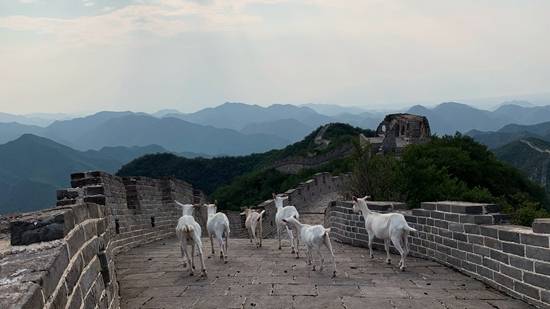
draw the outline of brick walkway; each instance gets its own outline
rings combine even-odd
[[[229,264],[224,264],[216,257],[206,259],[208,278],[189,277],[183,270],[179,247],[175,239],[168,239],[139,247],[119,256],[116,260],[121,292],[121,308],[341,308],[381,308],[464,308],[511,309],[532,308],[522,302],[515,300],[492,289],[477,281],[431,261],[409,258],[407,272],[400,272],[396,267],[397,257],[393,256],[393,265],[384,265],[383,260],[384,254],[379,251],[375,252],[375,260],[366,259],[367,250],[334,243],[338,272],[337,278],[331,280],[332,266],[327,263],[324,272],[312,271],[303,258],[298,260],[291,255],[288,246],[280,251],[276,249],[277,240],[265,240],[263,249],[253,248],[246,239],[229,239]],[[203,241],[205,249],[209,242]]]

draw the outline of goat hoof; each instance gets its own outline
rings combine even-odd
[[[387,259],[386,262],[386,264],[391,264],[391,260],[389,259]]]
[[[295,250],[293,249],[292,248],[291,254],[295,254]]]
[[[226,260],[225,259],[224,264],[227,264],[229,262]]]
[[[312,271],[316,271],[316,267],[314,265],[312,268]]]
[[[336,276],[336,271],[333,271],[332,279],[333,278],[337,277]]]
[[[190,276],[194,276],[194,273],[191,272],[189,275]]]

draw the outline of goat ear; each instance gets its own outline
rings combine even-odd
[[[356,196],[352,196],[353,201],[357,202],[358,198]]]
[[[276,198],[276,194],[274,193],[272,193],[272,197],[275,198]]]
[[[366,195],[364,196],[366,197],[362,198],[366,200],[371,198],[371,196],[370,195]]]

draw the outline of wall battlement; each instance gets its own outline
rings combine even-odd
[[[36,212],[23,214],[10,218],[10,236],[11,246],[4,246],[0,252],[0,308],[79,308],[82,304],[86,308],[118,308],[118,289],[115,264],[116,254],[145,243],[173,236],[177,220],[182,212],[174,204],[174,199],[186,203],[201,203],[205,201],[204,195],[189,184],[172,178],[154,179],[143,177],[118,177],[102,172],[84,172],[71,175],[71,188],[57,191],[57,207]]]
[[[550,219],[536,219],[533,228],[504,224],[506,217],[499,213],[499,206],[492,204],[479,204],[459,202],[434,202],[422,204],[421,208],[403,212],[410,226],[419,231],[410,235],[410,245],[411,255],[433,260],[458,270],[482,281],[512,296],[543,308],[550,308]],[[335,240],[356,246],[368,247],[368,238],[362,216],[353,212],[353,202],[332,202],[327,210],[325,220],[330,227]],[[399,203],[386,203],[386,206],[378,206],[378,211],[391,211],[399,209]],[[382,242],[376,242],[375,247],[383,249]]]

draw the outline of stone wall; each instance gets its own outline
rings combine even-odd
[[[411,255],[433,260],[456,269],[480,280],[510,295],[543,308],[550,308],[550,220],[537,219],[532,228],[503,224],[507,217],[500,214],[498,206],[491,204],[478,204],[458,202],[435,202],[431,203],[422,203],[422,208],[403,212],[411,227],[419,231],[411,234],[409,239]],[[352,202],[332,202],[326,212],[326,222],[331,228],[331,236],[337,241],[357,246],[367,247],[368,239],[362,216],[352,212]],[[389,211],[401,208],[399,204],[376,207],[382,211]],[[374,246],[382,249],[383,245],[379,242]]]
[[[116,254],[142,244],[174,235],[175,224],[182,212],[175,206],[174,199],[186,203],[204,203],[204,195],[185,182],[173,179],[153,179],[142,177],[117,177],[101,172],[87,172],[71,174],[71,188],[58,191],[57,207],[37,212],[19,215],[10,219],[10,234],[11,246],[1,249],[0,255],[0,308],[97,308],[118,308],[118,286],[116,278]]]
[[[340,192],[343,186],[350,176],[349,174],[345,174],[338,176],[333,176],[329,173],[316,173],[313,178],[301,183],[296,187],[285,192],[289,197],[287,203],[296,207],[301,214],[306,214],[309,210],[322,208],[321,213],[328,204],[322,205],[322,199],[327,195]],[[263,231],[264,237],[272,237],[276,235],[276,227],[275,220],[276,208],[273,199],[269,199],[257,205],[255,208],[261,210],[265,208],[266,212],[263,217]],[[241,218],[241,226],[244,227],[244,215]],[[246,231],[240,233],[247,236]]]

